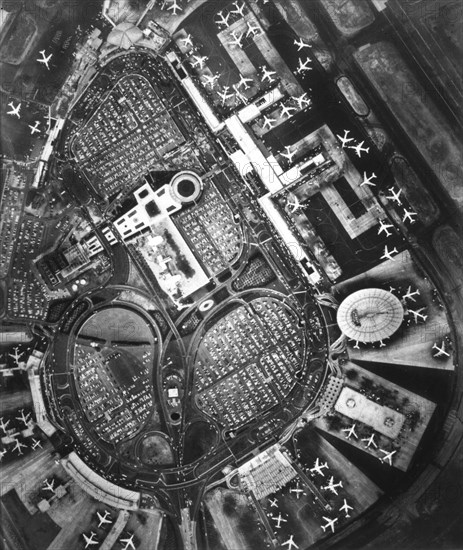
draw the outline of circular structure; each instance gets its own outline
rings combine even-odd
[[[378,288],[361,289],[349,295],[340,305],[337,314],[337,322],[342,332],[349,338],[356,341],[367,343],[377,342],[393,335],[398,329],[402,323],[404,315],[403,307],[399,299],[389,292]]]
[[[178,202],[182,204],[187,204],[198,200],[202,192],[202,180],[197,174],[191,171],[182,171],[175,175],[170,182],[170,189],[172,197]]]

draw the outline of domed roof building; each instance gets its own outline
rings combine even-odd
[[[141,30],[137,27],[131,23],[127,22],[122,22],[115,27],[110,33],[107,40],[110,44],[114,45],[122,49],[128,49],[131,47],[143,38],[143,34]]]
[[[377,342],[393,335],[401,326],[404,316],[403,306],[398,298],[386,290],[375,288],[370,288],[357,291],[351,294],[340,304],[337,314],[337,323],[344,335],[353,340],[365,343]]]

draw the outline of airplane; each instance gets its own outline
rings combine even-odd
[[[296,71],[297,74],[301,74],[308,71],[312,70],[312,67],[309,67],[308,64],[312,61],[310,60],[312,59],[308,58],[303,62],[301,58],[298,59],[298,63],[299,63],[297,68]]]
[[[202,79],[203,77],[205,81],[205,86],[209,86],[208,85],[212,88],[214,88],[215,84],[220,77],[220,75],[216,75],[218,74],[210,76],[208,75],[202,75]]]
[[[297,197],[295,195],[294,197],[294,202],[287,201],[287,205],[291,207],[291,213],[294,213],[297,209],[301,207],[300,203]]]
[[[402,190],[400,189],[396,192],[395,192],[393,187],[392,187],[388,189],[391,194],[392,195],[386,196],[387,199],[392,200],[395,202],[399,205],[403,204],[402,203],[399,197],[401,196]]]
[[[436,350],[436,353],[433,354],[433,357],[437,358],[443,356],[450,357],[450,355],[445,349],[445,340],[442,340],[442,343],[440,348],[437,343],[434,343],[432,347],[433,350]]]
[[[348,147],[347,144],[348,143],[354,140],[354,138],[349,138],[347,137],[350,132],[350,130],[344,130],[344,135],[343,137],[338,135],[335,136],[343,143],[341,143],[341,147],[344,148]]]
[[[234,94],[232,93],[229,94],[228,92],[229,86],[225,86],[223,90],[223,91],[218,93],[219,97],[221,97],[222,101],[222,105],[224,105],[227,100],[228,99],[232,97],[233,97]]]
[[[366,438],[362,438],[361,441],[366,442],[366,443],[365,447],[368,448],[372,445],[376,448],[378,447],[374,439],[375,438],[375,434],[373,433],[370,437]]]
[[[271,118],[269,118],[264,115],[263,119],[263,128],[264,128],[268,127],[269,129],[273,127],[272,124],[277,121],[276,120]]]
[[[225,17],[223,15],[222,10],[217,13],[217,14],[220,18],[220,20],[215,22],[219,25],[224,25],[227,29],[229,26],[228,20],[230,17],[230,13],[227,13]]]
[[[246,37],[248,37],[251,33],[254,37],[258,32],[260,35],[261,31],[261,27],[259,25],[253,26],[252,27],[252,23],[248,22],[247,21],[247,25],[248,29],[246,33]]]
[[[404,215],[402,221],[404,222],[408,220],[410,223],[414,223],[416,220],[413,219],[413,216],[417,216],[417,213],[412,211],[408,211],[407,209],[404,209]]]
[[[31,447],[34,450],[38,447],[42,448],[42,444],[41,444],[40,440],[35,440],[34,438],[32,439],[33,443]]]
[[[39,53],[42,57],[42,59],[37,59],[38,62],[43,64],[47,67],[48,71],[50,69],[49,64],[48,64],[52,56],[52,54],[50,54],[47,56],[45,56],[45,50],[41,50]]]
[[[327,517],[323,516],[321,517],[327,522],[325,525],[321,525],[322,530],[325,532],[327,528],[331,528],[331,529],[334,534],[334,525],[338,520],[338,518],[331,519]]]
[[[262,80],[269,80],[269,82],[274,82],[274,80],[276,79],[272,78],[272,75],[276,74],[276,71],[273,71],[263,66],[262,68],[261,68],[263,72],[262,75]]]
[[[416,324],[418,322],[418,318],[421,318],[425,322],[428,316],[429,315],[423,315],[421,312],[425,310],[425,307],[423,307],[419,309],[415,311],[415,310],[408,309],[408,313],[412,314],[414,316],[414,320]]]
[[[353,507],[349,505],[348,504],[345,498],[344,501],[342,508],[341,506],[339,510],[340,511],[344,511],[345,513],[345,517],[350,517],[349,510],[353,510]]]
[[[15,107],[13,103],[14,102],[9,102],[8,105],[11,109],[12,110],[8,111],[7,112],[8,115],[17,116],[18,120],[20,118],[20,114],[21,103],[20,103]]]
[[[413,287],[409,286],[407,289],[407,291],[402,297],[402,299],[406,300],[409,299],[413,301],[413,302],[417,302],[416,301],[414,297],[416,295],[420,295],[420,290],[418,289],[412,292],[411,289]]]
[[[231,14],[236,14],[241,16],[242,17],[244,16],[244,12],[245,6],[244,2],[240,7],[238,3],[239,2],[233,2],[233,4],[235,7],[235,9],[230,11]]]
[[[346,438],[346,439],[350,439],[352,436],[358,439],[358,436],[355,431],[356,424],[355,423],[349,428],[348,428],[340,430],[347,433]]]
[[[54,480],[52,479],[50,483],[48,480],[49,479],[45,479],[43,487],[44,490],[47,490],[55,494],[54,484]]]
[[[278,507],[277,499],[276,498],[274,499],[269,499],[270,507]]]
[[[19,456],[20,455],[23,455],[23,453],[21,450],[21,448],[25,448],[28,447],[24,444],[23,444],[18,440],[17,439],[15,445],[12,450],[14,451],[18,451]]]
[[[240,79],[238,83],[237,82],[237,87],[239,88],[242,86],[244,86],[245,91],[251,87],[246,83],[249,82],[253,82],[253,79],[251,78],[247,78],[242,75],[240,75]]]
[[[16,364],[18,364],[19,360],[22,356],[23,354],[23,352],[19,352],[19,351],[18,347],[15,347],[13,351],[13,354],[7,354],[15,360]]]
[[[378,341],[380,342],[379,346],[382,347],[386,347],[386,345],[383,340]]]
[[[389,452],[382,449],[378,449],[386,456],[383,457],[379,457],[379,460],[382,462],[388,461],[390,466],[392,466],[392,457],[396,452],[396,450]]]
[[[2,460],[4,455],[7,454],[7,450],[6,449],[1,451],[0,452],[0,463]]]
[[[35,122],[34,126],[30,125],[28,125],[31,130],[31,134],[33,135],[35,133],[40,133],[40,131],[38,127],[40,123],[39,121],[35,121]]]
[[[30,415],[30,413],[27,413],[27,415],[24,415],[24,411],[22,408],[20,411],[20,416],[15,418],[17,419],[16,420],[23,422],[26,427],[30,427],[28,426],[28,422],[30,422],[30,419],[28,418]]]
[[[388,229],[393,227],[393,225],[391,224],[384,223],[381,219],[380,221],[380,226],[378,231],[378,235],[382,233],[383,232],[385,232],[387,237],[391,236],[392,234]]]
[[[271,516],[271,517],[275,522],[276,520],[276,528],[278,528],[278,530],[281,526],[281,523],[287,522],[287,520],[282,517],[281,514],[280,512],[278,516]]]
[[[99,528],[104,524],[111,524],[112,522],[111,518],[110,517],[110,512],[106,510],[105,509],[104,515],[100,514],[97,510],[97,516],[99,520],[98,528]],[[107,518],[109,517],[110,519]]]
[[[377,175],[373,172],[370,177],[367,177],[367,176],[366,172],[364,172],[362,184],[361,182],[360,186],[368,185],[371,186],[375,186],[377,185],[370,180],[376,179]]]
[[[308,48],[312,47],[308,44],[303,41],[302,37],[299,41],[296,38],[294,41],[294,45],[296,45],[298,46],[298,50],[296,51],[299,51],[304,48]]]
[[[310,105],[310,99],[308,98],[306,93],[304,93],[300,96],[293,98],[297,101],[299,109],[302,109],[304,103],[306,106]]]
[[[231,31],[231,36],[233,36],[233,40],[227,43],[232,46],[236,46],[242,48],[242,43],[243,33],[242,33],[238,35],[237,34],[235,31]]]
[[[98,544],[99,542],[93,538],[97,536],[95,532],[91,531],[90,536],[88,536],[84,533],[83,532],[83,537],[85,541],[85,548],[87,548],[89,546]]]
[[[201,70],[204,66],[205,62],[208,58],[207,56],[198,56],[194,55],[191,57],[193,57],[195,61],[193,62],[191,62],[192,67],[194,67],[199,66]]]
[[[388,249],[387,244],[384,248],[384,253],[381,257],[380,259],[386,259],[390,260],[395,261],[392,255],[398,253],[398,251],[396,247],[394,247],[390,252]]]
[[[186,37],[181,39],[181,41],[185,47],[189,46],[193,47],[193,45],[192,36],[189,34],[188,33]]]
[[[287,544],[287,550],[292,550],[292,548],[299,548],[299,547],[293,540],[293,535],[291,535],[289,539],[283,543],[282,542],[282,546],[286,546]]]
[[[320,461],[318,457],[317,457],[315,462],[313,468],[310,469],[310,472],[313,473],[315,472],[323,476],[325,475],[322,470],[325,468],[328,468],[328,466],[327,462],[323,463],[324,464],[320,463]]]
[[[128,550],[129,547],[133,549],[131,550],[135,550],[135,546],[133,542],[134,534],[132,534],[129,538],[123,539],[119,539],[119,542],[125,544],[125,548],[124,546],[123,550]]]
[[[362,147],[364,143],[364,141],[361,141],[361,142],[354,146],[348,146],[349,148],[354,149],[358,157],[361,157],[361,153],[363,152],[368,153],[369,151],[369,147],[363,148],[365,147]]]
[[[332,476],[329,481],[328,485],[324,487],[322,487],[322,489],[329,490],[335,494],[336,495],[338,495],[338,493],[336,489],[338,487],[343,487],[342,481],[339,481],[339,482],[335,484],[334,481],[334,477]]]
[[[6,435],[6,430],[10,421],[11,420],[7,420],[6,422],[3,421],[3,417],[1,417],[0,420],[0,428]]]
[[[175,16],[177,15],[177,11],[183,11],[183,9],[179,4],[178,5],[176,0],[174,0],[172,4],[168,7],[167,6],[167,10],[171,10],[173,11],[173,15]]]
[[[292,162],[292,159],[297,152],[297,146],[295,150],[291,152],[291,147],[289,146],[285,146],[286,152],[287,153],[280,153],[283,157],[287,158],[289,164],[290,163]]]
[[[296,108],[294,107],[283,105],[281,107],[280,117],[282,117],[285,115],[289,118],[292,116],[291,111],[296,111]]]
[[[295,488],[293,488],[289,490],[290,493],[294,493],[296,494],[296,498],[299,499],[301,494],[305,494],[303,490],[298,486]]]

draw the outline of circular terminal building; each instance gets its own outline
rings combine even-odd
[[[337,314],[337,323],[344,335],[353,340],[365,343],[377,342],[390,337],[398,330],[402,323],[404,315],[403,307],[399,299],[386,290],[375,288],[370,288],[357,291],[349,295],[340,305]]]
[[[203,187],[202,179],[193,171],[181,171],[174,176],[170,182],[170,192],[173,199],[180,204],[188,204],[197,201],[201,195]]]

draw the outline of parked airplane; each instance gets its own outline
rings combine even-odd
[[[233,38],[234,39],[229,42],[228,41],[228,45],[235,46],[242,48],[242,45],[243,33],[237,34],[236,31],[232,31],[231,34],[231,35]]]
[[[19,348],[17,347],[15,347],[12,354],[8,354],[8,356],[14,359],[16,364],[18,365],[19,359],[22,357],[23,353],[24,352],[19,352]]]
[[[415,298],[413,297],[416,295],[420,295],[420,290],[418,289],[412,292],[412,288],[410,285],[407,289],[407,291],[402,297],[402,299],[406,300],[408,299],[414,302],[416,302]]]
[[[3,417],[1,417],[0,420],[0,428],[6,435],[6,430],[10,421],[11,420],[7,420],[6,422],[3,421]]]
[[[378,447],[375,441],[375,434],[373,433],[370,437],[366,438],[362,438],[361,441],[366,442],[366,443],[365,447],[368,448],[372,445],[376,448]]]
[[[355,423],[349,428],[348,428],[340,430],[347,433],[346,438],[346,439],[350,439],[352,436],[356,438],[354,439],[358,439],[358,436],[355,431],[356,424]]]
[[[392,195],[386,196],[386,198],[395,202],[399,205],[403,204],[402,203],[400,199],[400,196],[402,192],[402,190],[400,189],[396,192],[395,192],[393,187],[392,187],[388,189],[391,194]]]
[[[354,138],[349,138],[347,137],[350,132],[350,130],[344,130],[344,136],[336,135],[336,136],[341,142],[341,147],[343,148],[350,147],[346,144],[354,140]]]
[[[248,37],[251,33],[254,37],[257,34],[261,34],[262,31],[260,26],[259,25],[253,26],[252,23],[248,22],[247,23],[248,30],[246,32],[246,37]]]
[[[287,520],[282,517],[281,514],[280,512],[278,516],[271,516],[271,517],[275,522],[276,520],[276,528],[278,528],[278,530],[281,526],[281,523],[287,522]]]
[[[327,517],[323,516],[321,517],[327,522],[325,525],[321,525],[322,530],[325,532],[327,528],[331,528],[331,529],[333,533],[335,532],[334,528],[334,524],[338,521],[338,518],[335,518],[331,519]]]
[[[353,507],[348,504],[346,500],[347,499],[344,499],[342,508],[341,506],[339,510],[340,511],[344,511],[345,513],[345,517],[350,517],[349,510],[353,510]]]
[[[276,80],[271,76],[276,74],[276,71],[271,71],[273,70],[267,69],[264,65],[262,68],[263,73],[262,74],[262,80],[269,80],[269,82],[273,82]]]
[[[296,73],[298,74],[302,74],[305,72],[312,70],[312,68],[307,64],[311,63],[311,60],[312,59],[308,58],[303,62],[301,58],[299,58],[298,61],[298,66],[296,69]]]
[[[250,82],[254,82],[252,78],[247,78],[242,75],[240,75],[240,79],[238,83],[237,82],[237,87],[239,88],[243,86],[245,90],[249,89],[251,87],[246,83]]]
[[[219,96],[222,100],[222,105],[225,105],[225,102],[232,97],[233,97],[234,94],[232,93],[228,93],[229,87],[230,86],[225,86],[223,90],[223,91],[218,93]]]
[[[408,211],[407,209],[404,209],[404,215],[402,220],[403,222],[410,221],[408,222],[413,223],[417,220],[413,219],[413,216],[417,216],[417,213],[412,211]]]
[[[283,105],[281,107],[280,117],[282,117],[285,115],[289,118],[292,116],[291,111],[296,111],[296,108],[294,107]]]
[[[291,488],[289,491],[290,493],[294,493],[296,494],[296,498],[299,499],[301,495],[301,494],[305,494],[303,490],[303,489],[300,488],[299,485],[295,488]]]
[[[278,507],[277,499],[276,498],[274,499],[269,499],[270,507]]]
[[[396,452],[396,450],[389,452],[382,449],[378,449],[386,456],[380,457],[379,456],[379,460],[382,462],[383,462],[387,461],[392,467],[392,457]]]
[[[421,318],[425,322],[428,316],[429,315],[423,315],[421,312],[425,310],[425,307],[423,307],[417,310],[408,309],[408,313],[412,314],[414,318],[415,323],[418,323],[418,318]]]
[[[7,112],[8,115],[17,116],[18,120],[20,118],[20,114],[21,103],[17,103],[19,104],[15,107],[13,103],[14,102],[9,102],[8,105],[11,109],[12,110],[8,111]]]
[[[183,9],[179,4],[178,5],[176,0],[174,0],[172,4],[170,4],[167,8],[167,10],[172,10],[174,16],[176,16],[178,11],[183,11]]]
[[[240,7],[238,2],[233,2],[233,4],[235,7],[235,9],[230,11],[231,14],[235,14],[240,16],[243,17],[244,15],[245,4],[243,3]]]
[[[194,60],[195,61],[191,62],[192,67],[197,67],[198,65],[201,70],[204,66],[205,62],[208,58],[207,56],[198,56],[194,55],[192,56]]]
[[[445,357],[450,357],[450,355],[445,349],[445,340],[442,340],[442,343],[440,348],[437,343],[434,343],[432,347],[433,350],[436,350],[436,353],[433,354],[433,357],[437,358],[438,357],[447,356]]]
[[[379,258],[387,260],[386,259],[390,260],[395,261],[393,257],[392,258],[392,254],[397,254],[398,252],[397,248],[395,246],[390,252],[388,249],[387,244],[384,248],[384,254]]]
[[[33,444],[31,446],[32,450],[35,450],[37,447],[42,448],[42,444],[41,444],[40,440],[37,440],[33,438],[33,440],[32,438]]]
[[[85,548],[89,547],[87,546],[95,545],[99,543],[98,540],[97,540],[93,538],[97,536],[95,532],[92,531],[88,537],[84,532],[83,537],[85,541]]]
[[[217,14],[220,18],[220,20],[215,22],[219,25],[222,25],[227,28],[229,27],[229,25],[228,21],[230,17],[230,13],[227,13],[225,17],[224,18],[222,10],[217,13]]]
[[[263,128],[267,128],[268,127],[269,129],[273,127],[273,123],[277,121],[264,115],[263,119]]]
[[[192,37],[190,34],[186,34],[188,35],[184,38],[180,39],[183,44],[185,47],[189,46],[193,47],[193,44]]]
[[[320,463],[320,461],[318,457],[317,457],[314,465],[313,468],[310,469],[310,472],[313,473],[315,472],[323,476],[325,475],[322,470],[328,468],[328,466],[327,462],[323,463]]]
[[[372,180],[377,178],[376,174],[373,172],[370,177],[367,177],[367,176],[366,172],[364,172],[362,184],[361,182],[360,186],[368,185],[371,186],[376,186],[376,184],[372,182]]]
[[[208,75],[202,75],[202,77],[205,81],[205,86],[209,86],[208,85],[212,88],[210,89],[214,88],[215,84],[220,77],[220,75],[216,75],[218,74],[210,76]]]
[[[110,512],[106,510],[105,510],[103,515],[101,514],[97,511],[97,516],[99,520],[98,528],[99,526],[99,528],[104,524],[111,524],[112,522],[112,520],[110,516]]]
[[[50,69],[49,64],[50,59],[51,61],[52,54],[50,54],[47,56],[45,56],[45,50],[42,50],[38,53],[43,57],[36,60],[39,61],[37,62],[44,64],[48,70]]]
[[[299,40],[295,39],[293,44],[298,46],[298,50],[296,51],[299,51],[304,48],[308,48],[312,47],[307,43],[306,44],[302,38]]]
[[[303,105],[309,106],[311,102],[306,93],[304,93],[300,96],[293,97],[295,98],[293,99],[297,102],[299,109],[303,109]]]
[[[28,446],[22,443],[18,440],[17,439],[15,445],[12,450],[14,451],[18,451],[18,452],[19,455],[23,455],[23,453],[21,450],[21,448],[25,448]]]
[[[298,209],[302,206],[301,205],[298,198],[294,195],[291,197],[294,199],[294,203],[289,200],[288,199],[287,204],[290,208],[290,212],[293,213]]]
[[[387,237],[391,236],[392,234],[388,229],[393,227],[393,225],[391,224],[384,223],[381,219],[380,221],[380,226],[378,231],[378,235],[382,233],[383,232],[385,232]]]
[[[28,125],[31,131],[32,136],[35,133],[40,133],[40,131],[38,127],[40,123],[40,121],[35,121],[35,124],[33,125]]]
[[[288,163],[291,163],[293,158],[297,152],[297,146],[295,150],[291,152],[291,147],[289,146],[285,146],[286,152],[287,153],[279,153],[288,160]]]
[[[20,412],[20,416],[15,418],[17,419],[16,420],[23,422],[26,428],[29,427],[28,424],[29,421],[30,423],[29,415],[30,417],[30,413],[27,413],[27,415],[24,414],[24,409],[21,409]]]
[[[128,550],[129,546],[132,550],[135,550],[135,546],[133,542],[134,536],[134,534],[131,535],[131,536],[125,539],[119,539],[119,542],[125,544],[125,548],[124,546],[123,550]]]
[[[55,494],[54,484],[54,480],[52,479],[50,483],[48,480],[49,479],[45,479],[43,487],[44,490],[47,490]]]
[[[348,146],[349,148],[354,149],[358,157],[361,157],[361,153],[363,152],[368,153],[369,151],[369,147],[363,148],[365,147],[362,147],[364,143],[364,141],[361,141],[361,142],[354,146]]]
[[[339,481],[339,482],[335,484],[334,481],[334,477],[332,476],[329,481],[327,486],[323,487],[322,488],[322,489],[329,490],[335,494],[336,495],[338,495],[338,493],[336,489],[339,487],[343,487],[342,481]]]
[[[299,548],[299,547],[293,540],[293,535],[290,535],[290,538],[282,544],[282,546],[286,546],[287,544],[287,550],[292,550],[292,548]]]
[[[7,451],[6,449],[1,451],[0,452],[0,463],[5,455],[6,453],[7,455]]]

